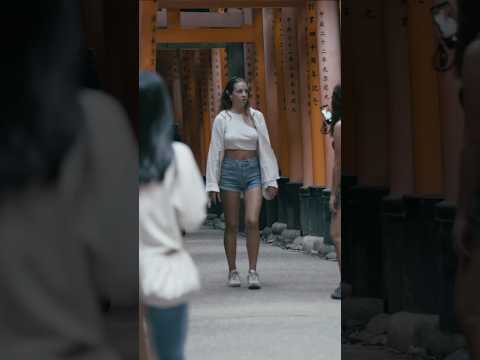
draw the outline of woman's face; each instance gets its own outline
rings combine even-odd
[[[241,108],[245,107],[248,101],[249,94],[248,91],[248,87],[246,83],[242,81],[238,82],[234,85],[233,93],[229,96],[232,102],[232,107],[237,108]]]

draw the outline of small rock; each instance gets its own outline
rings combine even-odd
[[[420,342],[418,329],[421,327],[436,327],[438,324],[438,316],[425,314],[417,314],[405,312],[400,312],[391,315],[388,328],[388,345],[393,348],[402,352],[407,352],[411,346],[419,346]]]
[[[465,338],[459,334],[454,334],[446,333],[428,323],[420,325],[416,331],[416,336],[419,346],[426,348],[430,354],[441,357],[443,357],[456,351],[466,346]]]
[[[349,320],[354,320],[361,323],[365,325],[376,315],[383,313],[384,308],[384,304],[383,300],[375,298],[357,298],[353,297],[342,300],[342,322]]]
[[[282,232],[286,229],[287,229],[287,224],[283,223],[281,223],[277,222],[272,225],[272,233],[275,235],[281,235]]]
[[[407,353],[414,356],[419,357],[426,357],[427,355],[427,350],[423,348],[414,346],[410,346]]]
[[[272,232],[272,228],[270,227],[265,227],[262,231],[262,237],[263,235],[266,239]]]
[[[382,334],[380,335],[374,335],[368,340],[369,345],[377,345],[384,346],[387,344],[388,338],[387,334]]]
[[[331,252],[326,255],[326,259],[329,260],[333,260],[331,261],[337,260],[337,256],[335,251]]]
[[[323,242],[323,238],[314,236],[305,236],[303,239],[303,249],[306,254],[311,254],[318,251],[318,250]]]
[[[277,236],[273,234],[270,234],[267,238],[266,242],[269,244],[270,244],[274,243],[277,239]]]
[[[321,256],[327,256],[327,254],[328,254],[335,251],[335,247],[332,245],[324,244],[322,238],[322,243],[320,246],[318,251]]]
[[[378,335],[387,333],[390,320],[390,315],[386,314],[378,314],[371,319],[367,325],[366,330],[367,331],[373,335]]]
[[[461,349],[447,356],[444,360],[470,360],[471,358],[467,350],[463,349]]]

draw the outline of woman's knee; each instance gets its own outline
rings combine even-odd
[[[229,234],[236,234],[238,229],[238,223],[234,221],[226,221],[225,224],[225,232]]]
[[[259,228],[259,219],[258,219],[254,217],[246,217],[245,220],[245,227],[248,229],[255,230]]]

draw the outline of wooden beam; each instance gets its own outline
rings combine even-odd
[[[230,29],[163,29],[155,31],[155,38],[157,43],[216,43],[220,42],[225,43],[230,43],[255,42],[255,33],[253,27],[249,26],[243,26],[245,27]]]
[[[176,28],[180,27],[180,11],[178,10],[168,10],[167,13],[167,24],[168,28]]]
[[[212,8],[251,8],[274,7],[289,7],[304,6],[307,0],[201,0],[203,1],[195,0],[159,0],[159,8],[179,9]]]
[[[141,0],[139,11],[140,19],[139,23],[140,27],[139,35],[140,39],[139,68],[142,70],[148,70],[155,71],[156,64],[155,59],[154,35],[156,11],[155,5],[155,1],[151,0]]]

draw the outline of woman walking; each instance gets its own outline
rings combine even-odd
[[[139,78],[140,97],[139,158],[140,173],[139,210],[139,272],[142,303],[146,305],[145,314],[148,325],[152,349],[159,360],[183,360],[187,328],[187,307],[188,297],[199,288],[199,280],[197,270],[190,256],[184,248],[181,234],[183,230],[188,232],[196,229],[205,221],[207,200],[202,179],[192,153],[186,145],[173,141],[173,116],[166,86],[160,77],[150,72],[142,72]]]
[[[228,265],[228,285],[232,287],[241,287],[241,280],[236,264],[236,241],[239,215],[240,193],[244,193],[245,205],[245,223],[247,234],[247,247],[249,266],[247,281],[249,289],[260,289],[261,285],[257,269],[257,261],[260,241],[259,224],[259,219],[262,202],[262,196],[269,200],[274,198],[277,194],[279,173],[276,157],[271,147],[267,128],[263,114],[259,111],[252,108],[249,103],[249,88],[247,83],[243,78],[235,77],[228,82],[223,92],[221,100],[221,110],[214,120],[207,164],[206,179],[206,187],[211,203],[223,202],[226,225],[224,236],[224,244]]]
[[[462,81],[462,104],[464,109],[465,117],[463,147],[461,158],[460,191],[460,197],[458,203],[454,234],[458,261],[458,267],[456,283],[456,308],[457,316],[468,342],[472,360],[480,360],[480,291],[478,285],[478,275],[480,271],[480,105],[478,101],[480,90],[480,23],[478,18],[480,13],[480,5],[479,1],[459,0],[459,23],[457,57],[458,71]]]
[[[338,84],[334,89],[332,97],[332,115],[331,122],[329,126],[329,133],[332,138],[332,145],[334,149],[334,162],[332,174],[332,186],[330,198],[330,208],[332,216],[331,225],[331,235],[335,246],[340,273],[341,273],[341,88]],[[342,293],[341,282],[331,295],[332,299],[342,299]]]

